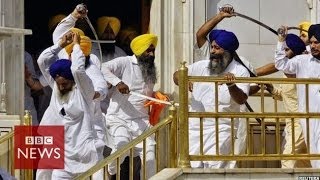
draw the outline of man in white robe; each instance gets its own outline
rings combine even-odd
[[[311,25],[308,31],[308,35],[311,49],[311,54],[298,55],[294,57],[289,60],[286,56],[285,47],[285,39],[287,35],[287,29],[284,27],[282,27],[284,34],[279,36],[275,56],[275,67],[285,73],[290,74],[296,74],[296,78],[320,78],[320,46],[319,42],[320,38],[320,24]],[[320,154],[320,120],[316,119],[310,118],[309,125],[310,147],[310,154]],[[320,112],[320,87],[319,83],[314,85],[309,85],[309,112],[318,113]],[[298,105],[299,112],[306,112],[306,90],[304,85],[297,85]],[[314,168],[320,168],[320,160],[311,160],[311,166]],[[303,129],[304,137],[307,137],[306,126],[306,120],[302,118],[301,123]]]
[[[219,112],[240,112],[240,104],[245,103],[248,97],[249,89],[249,83],[238,83],[236,84],[232,82],[236,77],[251,77],[247,69],[234,59],[235,50],[238,48],[239,44],[237,37],[231,32],[223,30],[213,30],[210,36],[211,48],[210,60],[201,60],[188,66],[188,76],[224,76],[229,82],[218,86],[218,104],[215,104],[215,87],[214,83],[205,83],[197,82],[190,85],[189,89],[192,93],[190,111],[197,112],[214,112],[217,105]],[[215,118],[204,118],[203,125],[204,154],[216,154],[216,133],[219,133],[219,154],[229,154],[231,151],[231,128],[232,130],[230,118],[219,118],[219,122],[218,126],[219,132],[215,131]],[[192,155],[200,155],[200,146],[199,140],[200,138],[200,125],[199,118],[189,118],[189,153]],[[194,168],[224,168],[227,166],[227,162],[223,161],[192,161],[190,165]],[[174,75],[174,81],[178,86],[178,70]],[[234,118],[235,130],[238,126],[238,120]]]
[[[211,18],[204,24],[200,27],[196,34],[196,43],[194,46],[195,61],[203,60],[207,60],[210,58],[211,44],[209,38],[209,36],[212,31],[217,25],[220,22],[225,18],[229,18],[233,16],[234,11],[232,7],[223,7],[219,13],[213,17]],[[245,153],[247,137],[247,127],[246,118],[245,120],[244,118],[239,120],[239,124],[238,129],[235,129],[236,134],[235,145],[235,154],[241,154]],[[241,56],[239,56],[239,57],[246,67],[248,67],[252,73],[256,75],[255,69],[247,59]],[[240,108],[241,112],[247,112],[249,111],[245,105],[241,105]],[[236,167],[236,161],[230,161],[228,167],[232,168]]]
[[[297,154],[302,154],[307,152],[305,140],[302,130],[300,119],[295,119],[292,125],[291,118],[290,118],[285,119],[286,125],[283,134],[285,138],[282,143],[283,154],[292,154],[292,147],[294,144],[294,152]],[[290,113],[294,113],[298,112],[298,104],[297,89],[295,84],[279,84],[281,85],[277,88],[270,87],[270,91],[274,99],[278,100],[283,101],[284,108],[286,112]],[[285,48],[286,58],[290,59],[297,55],[306,54],[307,50],[304,42],[301,37],[294,34],[287,34],[285,41]],[[281,160],[281,168],[310,168],[310,160],[302,160]],[[259,68],[258,67],[256,71],[258,76],[262,76],[271,74],[278,71],[275,67],[275,63],[270,63]],[[294,78],[297,76],[294,74],[284,74],[284,77],[289,78]],[[294,143],[292,141],[292,136],[296,137]],[[292,126],[294,129],[294,135],[292,130]],[[256,89],[259,90],[260,88]]]
[[[153,89],[157,79],[156,70],[154,62],[154,53],[157,43],[157,36],[150,34],[145,34],[135,38],[131,43],[131,48],[134,53],[133,56],[120,57],[102,64],[102,71],[105,78],[113,87],[109,91],[111,96],[110,101],[110,105],[107,111],[106,118],[106,123],[111,134],[113,135],[114,147],[112,152],[116,151],[140,135],[151,127],[149,120],[149,109],[143,105],[147,99],[128,94],[131,91],[147,96],[152,97],[154,92]],[[155,142],[153,137],[147,138],[146,155],[146,162],[145,166],[147,171],[147,178],[149,178],[155,174],[155,160],[154,148]],[[135,149],[134,156],[140,156],[143,160],[142,148],[142,144],[139,144]],[[109,164],[109,173],[113,176],[116,172],[116,163]],[[124,159],[123,157],[120,161],[121,164]]]
[[[106,131],[106,127],[103,115],[100,106],[101,101],[106,98],[107,92],[107,83],[103,77],[102,73],[100,69],[101,64],[97,56],[91,53],[91,49],[86,55],[89,62],[86,66],[86,72],[92,81],[95,90],[94,103],[94,110],[95,114],[94,123],[94,127],[97,132],[98,137],[103,141],[106,142],[108,141],[108,134]],[[56,45],[60,40],[62,36],[71,31],[74,32],[78,32],[84,36],[84,31],[73,27],[76,25],[76,21],[87,16],[87,10],[78,11],[76,7],[72,13],[63,19],[57,26],[53,33],[53,41]],[[70,52],[67,52],[65,48],[58,53],[58,59],[69,59],[70,55]],[[104,147],[100,147],[102,156]],[[102,146],[105,144],[100,144]]]
[[[99,159],[99,155],[96,146],[97,136],[93,128],[92,119],[94,118],[93,99],[95,93],[91,79],[88,76],[85,71],[85,57],[80,47],[80,38],[79,34],[69,33],[63,37],[59,44],[56,44],[48,48],[42,52],[38,59],[38,64],[41,71],[50,86],[53,90],[50,104],[43,117],[40,125],[63,125],[65,130],[65,159],[64,157],[65,169],[59,169],[50,170],[44,169],[38,169],[36,178],[40,180],[45,179],[71,179],[86,171],[97,163]],[[53,60],[62,48],[71,43],[72,41],[74,44],[71,56],[71,61],[63,59],[64,60],[53,61]],[[49,62],[55,62],[52,64]]]

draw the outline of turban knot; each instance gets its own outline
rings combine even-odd
[[[100,37],[101,37],[101,36],[105,30],[105,29],[107,26],[109,24],[115,35],[116,37],[120,29],[121,25],[120,20],[118,18],[114,17],[103,16],[103,17],[98,18],[97,23],[97,32]]]
[[[132,40],[130,46],[133,53],[137,56],[139,56],[144,52],[152,45],[155,47],[157,46],[157,41],[158,39],[156,35],[152,34],[144,34],[139,36],[138,36]]]
[[[308,35],[306,31],[309,31],[308,30],[311,25],[311,23],[307,21],[303,21],[305,22],[301,22],[299,25],[299,28],[305,30],[305,31],[300,31],[300,34],[303,34]]]
[[[306,49],[304,42],[301,39],[301,38],[294,34],[288,34],[286,38],[286,43],[288,47],[289,48],[293,51],[295,55],[299,55],[303,53]]]
[[[74,79],[71,70],[71,61],[66,59],[61,59],[56,61],[50,66],[49,70],[50,74],[54,80],[57,76],[57,75],[73,81]]]
[[[212,30],[209,35],[210,44],[213,41],[215,41],[219,46],[225,50],[227,50],[231,52],[233,52],[237,50],[239,46],[239,42],[235,34],[231,32],[223,30]]]
[[[90,38],[86,36],[80,36],[80,47],[82,51],[85,56],[89,56],[91,52],[92,46],[92,44]],[[65,48],[66,52],[70,55],[71,54],[73,49],[74,43],[72,43],[68,45]]]
[[[309,41],[312,37],[313,35],[319,42],[320,38],[320,24],[314,24],[312,25],[311,25],[308,31],[308,35]]]

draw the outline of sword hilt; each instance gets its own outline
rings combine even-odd
[[[84,14],[88,12],[87,6],[83,3],[79,4],[76,6],[77,11],[81,14]]]

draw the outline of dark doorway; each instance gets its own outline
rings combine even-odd
[[[92,23],[95,28],[96,24],[97,17],[104,16],[114,16],[120,19],[121,23],[121,29],[131,26],[131,27],[135,27],[140,34],[146,32],[148,26],[149,16],[148,12],[150,8],[151,0],[85,0],[81,1],[77,0],[65,0],[43,1],[25,0],[25,29],[32,29],[33,33],[33,36],[26,36],[26,50],[32,54],[36,54],[38,52],[51,45],[52,45],[52,35],[48,29],[48,22],[50,18],[55,15],[60,14],[69,15],[73,10],[77,4],[81,3],[85,3],[89,9],[88,16]],[[94,39],[93,34],[87,34],[90,38]]]

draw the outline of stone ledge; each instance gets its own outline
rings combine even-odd
[[[290,174],[295,173],[320,173],[320,169],[304,168],[285,169],[281,168],[244,168],[224,169],[213,169],[205,168],[207,169],[199,168],[183,168],[183,173],[206,173],[225,174],[230,174],[235,173],[239,174],[248,173],[250,174],[255,173],[286,173]]]
[[[151,178],[153,180],[160,180],[187,179],[191,180],[196,179],[236,179],[240,178],[249,179],[265,179],[263,178],[272,179],[297,179],[301,176],[315,176],[320,177],[320,169],[302,168],[291,169],[271,168],[247,168],[225,169],[211,169],[205,168],[207,169],[199,168],[168,168],[164,169]]]
[[[0,40],[2,40],[8,37],[11,37],[13,35],[30,35],[32,34],[32,30],[28,29],[13,28],[9,27],[4,27],[0,26]]]
[[[158,173],[154,176],[149,179],[151,180],[173,180],[177,178],[183,174],[183,170],[180,168],[167,168],[165,169],[164,169]]]

